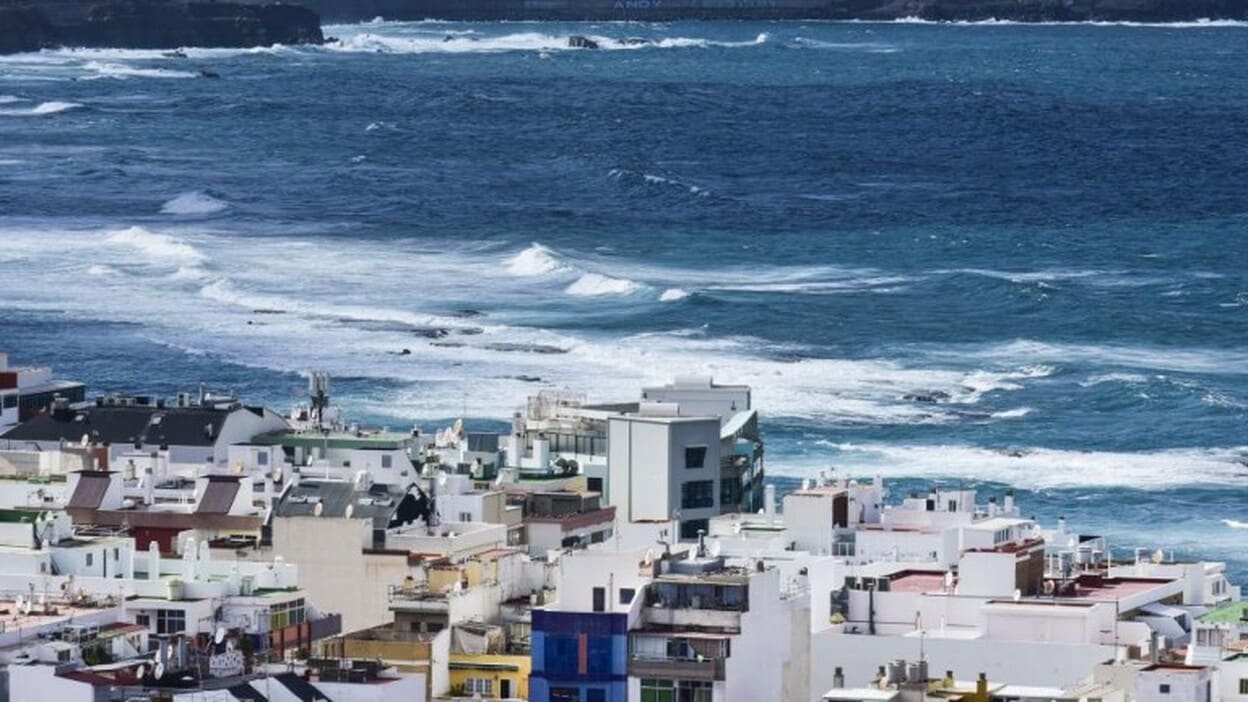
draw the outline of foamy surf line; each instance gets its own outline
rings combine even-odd
[[[51,115],[82,107],[80,103],[69,102],[65,101],[47,101],[28,108],[14,108],[0,109],[0,116],[10,116],[14,117],[31,116],[40,116]]]
[[[807,455],[771,459],[771,471],[786,475],[808,477],[819,469],[835,466],[839,473],[867,476],[878,474],[886,477],[985,481],[1009,484],[1030,489],[1093,487],[1123,487],[1158,490],[1187,485],[1224,485],[1248,475],[1248,446],[1216,448],[1185,448],[1140,452],[1084,451],[1032,447],[996,449],[960,444],[946,445],[904,445],[877,443],[855,444],[818,440]]]
[[[631,51],[648,49],[739,48],[763,45],[769,41],[769,35],[763,32],[751,40],[726,41],[687,37],[615,37],[592,34],[548,34],[537,32],[521,32],[494,36],[457,32],[435,33],[385,33],[374,31],[359,31],[359,29],[374,30],[378,25],[353,25],[337,41],[325,44],[323,48],[328,51],[407,54],[437,53],[450,54],[482,54],[526,51],[544,53],[587,50],[608,51]],[[404,25],[394,24],[387,27],[401,29]]]

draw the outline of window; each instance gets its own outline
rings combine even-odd
[[[692,540],[698,537],[699,531],[706,532],[709,528],[709,521],[706,519],[694,519],[682,522],[680,526],[680,538],[686,540]]]
[[[588,477],[587,480],[587,487],[588,491],[600,493],[600,495],[603,491],[603,478]]]
[[[604,529],[604,531],[595,531],[590,534],[590,543],[602,543],[605,539],[607,533]]]
[[[93,566],[93,553],[87,553],[85,557],[85,566],[89,567]]]
[[[150,628],[150,615],[146,613],[135,614],[135,624]]]
[[[737,505],[741,502],[742,496],[741,482],[737,478],[725,478],[720,481],[720,505]]]
[[[475,693],[479,693],[484,697],[488,697],[493,696],[493,680],[484,678],[467,678],[464,685],[464,692],[470,695]]]
[[[257,454],[256,459],[257,465],[262,466],[268,466],[268,453],[262,452]]]
[[[585,702],[606,702],[606,690],[599,688],[586,689]]]
[[[120,561],[120,549],[115,547],[113,550],[113,557],[114,561]]]
[[[291,601],[272,605],[269,609],[269,631],[275,631],[303,623],[306,615],[304,599],[300,598]]]
[[[551,687],[549,698],[552,702],[579,702],[579,692],[578,688],[570,687]]]
[[[630,605],[635,597],[635,588],[620,588],[619,593],[619,603],[622,605]]]
[[[1239,681],[1239,695],[1248,695],[1248,678],[1240,678]]]
[[[1159,684],[1159,694],[1170,694],[1170,684]]]
[[[392,456],[389,454],[383,454],[381,457],[381,467],[384,469],[388,469],[392,468]]]
[[[685,467],[689,469],[703,468],[708,448],[705,446],[689,446],[685,448]]]
[[[471,512],[459,512],[459,522],[469,522],[473,521]]]
[[[156,610],[156,634],[175,634],[184,632],[186,628],[186,615],[184,610],[162,609]]]
[[[592,592],[593,604],[592,612],[605,612],[605,588],[599,587],[594,587]]]
[[[707,480],[705,481],[693,481],[682,484],[681,489],[681,509],[692,509],[714,507],[714,481]]]
[[[674,681],[670,680],[644,679],[643,677],[640,684],[641,702],[675,702],[675,686]]]

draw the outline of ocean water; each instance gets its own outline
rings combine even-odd
[[[493,428],[539,388],[581,389],[596,401],[634,398],[639,385],[693,372],[755,386],[768,442],[767,470],[786,488],[821,469],[894,479],[898,493],[932,482],[978,485],[990,495],[1017,485],[1024,510],[1051,524],[1059,514],[1125,550],[1137,546],[1227,560],[1238,578],[1248,577],[1248,78],[1248,27],[1203,24],[1165,27],[791,23],[555,24],[376,23],[328,28],[341,42],[325,47],[193,51],[178,59],[153,51],[54,51],[0,58],[0,345],[19,362],[50,363],[98,391],[173,393],[204,385],[283,408],[301,397],[305,370],[331,372],[336,397],[364,422],[435,426],[461,415]],[[594,36],[601,50],[568,49],[571,34]]]

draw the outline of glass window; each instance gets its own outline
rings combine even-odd
[[[630,605],[635,597],[635,588],[620,588],[619,593],[619,603],[622,605]]]
[[[381,467],[385,469],[392,468],[392,456],[389,454],[383,454],[381,457]]]
[[[606,690],[599,688],[586,689],[585,702],[606,702]]]
[[[85,559],[85,565],[90,568],[93,564],[93,553],[87,553]]]
[[[186,615],[184,610],[164,609],[158,609],[156,612],[156,634],[175,634],[184,632],[186,629]]]
[[[274,631],[303,623],[306,616],[304,599],[300,598],[291,601],[270,606],[269,611],[269,631]]]
[[[1170,684],[1159,684],[1159,690],[1160,694],[1170,694]]]
[[[551,687],[549,698],[552,702],[580,702],[579,697],[579,689],[572,687]]]
[[[257,465],[262,466],[267,466],[269,457],[267,452],[259,452],[256,458]]]
[[[712,698],[712,683],[703,681],[690,681],[682,680],[677,683],[677,691],[676,702],[711,702]]]
[[[685,448],[685,467],[689,469],[703,468],[708,448],[705,446],[689,446]]]
[[[720,481],[720,501],[721,505],[736,505],[741,502],[742,493],[741,484],[738,478],[725,478]]]
[[[699,531],[707,531],[709,527],[709,521],[706,519],[696,519],[692,520],[687,520],[681,523],[680,530],[680,538],[686,540],[697,539]]]
[[[485,678],[467,678],[464,687],[467,694],[472,694],[479,693],[485,697],[493,696],[493,680]]]
[[[544,646],[545,650],[545,672],[549,675],[561,676],[566,675],[578,675],[579,645],[577,636],[568,634],[555,634],[547,633]],[[553,688],[551,700],[556,699]],[[579,699],[579,695],[572,699]]]
[[[641,702],[675,702],[675,687],[673,680],[646,679],[642,678],[640,686]]]
[[[1248,678],[1240,678],[1239,681],[1239,695],[1248,695]]]
[[[690,481],[681,485],[681,509],[692,509],[714,507],[714,481],[707,480],[703,481]]]
[[[592,592],[593,606],[593,612],[601,612],[605,611],[605,588],[599,587],[594,587]]]

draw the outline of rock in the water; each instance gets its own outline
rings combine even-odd
[[[323,43],[319,16],[311,10],[297,5],[272,5],[205,2],[177,2],[165,0],[104,0],[100,2],[71,3],[48,0],[18,0],[14,4],[0,9],[0,54],[37,50],[56,46],[153,49],[177,49],[181,47],[244,47],[280,44]]]
[[[573,35],[568,37],[568,46],[571,48],[596,49],[600,48],[598,43],[592,39],[581,35]]]

